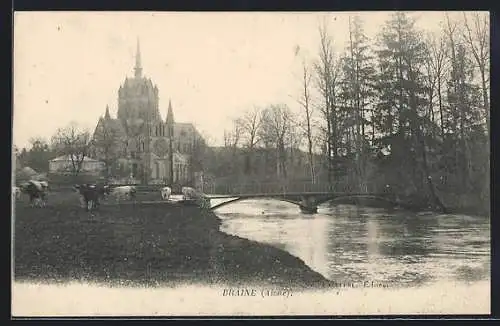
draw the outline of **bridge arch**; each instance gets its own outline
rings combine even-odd
[[[390,204],[393,206],[401,206],[402,203],[393,200],[382,195],[368,194],[345,194],[341,195],[337,194],[327,195],[310,195],[304,194],[302,198],[318,198],[314,202],[310,203],[316,207],[329,201],[334,201],[343,199],[354,198],[358,198],[373,199],[385,202]],[[227,205],[237,202],[250,199],[271,199],[279,201],[286,202],[302,207],[303,205],[302,200],[294,200],[284,197],[281,195],[272,196],[272,195],[267,196],[257,195],[253,196],[249,195],[240,196],[236,195],[231,199],[211,206],[211,209],[214,210]]]
[[[243,197],[234,196],[237,197],[226,201],[211,206],[211,209],[214,210],[227,205],[237,202],[245,200],[254,199],[269,199],[290,203],[299,206],[300,206],[300,202],[285,198],[281,197],[276,197],[270,196],[266,197],[258,196],[241,196]]]
[[[325,197],[320,199],[321,200],[316,201],[316,205],[320,205],[330,201],[334,202],[341,199],[357,198],[364,199],[373,199],[382,201],[391,204],[391,205],[396,206],[400,205],[400,203],[391,199],[388,198],[380,195],[360,194],[347,194],[343,195],[334,195]]]

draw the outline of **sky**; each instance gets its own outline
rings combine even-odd
[[[222,145],[224,130],[231,127],[231,119],[254,107],[280,103],[288,104],[292,110],[300,110],[296,99],[301,95],[299,74],[303,60],[310,62],[315,59],[319,43],[318,27],[325,17],[337,51],[342,51],[347,45],[349,16],[357,15],[364,19],[366,35],[373,38],[389,17],[389,12],[332,12],[328,13],[270,12],[213,13],[203,12],[16,12],[14,16],[14,92],[13,143],[20,147],[28,146],[31,137],[50,138],[58,128],[73,122],[92,131],[108,104],[112,116],[116,118],[118,91],[126,76],[132,77],[137,43],[140,38],[143,74],[159,87],[159,110],[164,119],[171,99],[176,122],[192,122],[211,145]],[[444,12],[411,12],[417,19],[417,27],[430,31],[439,31],[439,23],[444,17]]]

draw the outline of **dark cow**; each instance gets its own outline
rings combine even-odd
[[[110,188],[108,185],[96,184],[81,184],[79,185],[75,185],[74,187],[79,193],[81,195],[82,201],[85,205],[85,209],[88,211],[98,207],[100,204],[100,199],[103,198],[110,193]]]
[[[29,198],[31,206],[38,206],[45,207],[47,200],[46,192],[47,188],[44,184],[39,181],[33,180],[20,184],[19,188],[21,192],[27,194]]]

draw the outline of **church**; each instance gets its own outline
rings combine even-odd
[[[192,180],[196,170],[191,159],[203,139],[192,123],[183,123],[175,122],[172,104],[169,99],[165,120],[161,116],[159,107],[159,89],[151,80],[143,75],[141,57],[140,44],[138,39],[135,61],[134,76],[126,78],[118,90],[118,106],[116,118],[111,117],[109,106],[107,106],[104,115],[100,117],[93,136],[92,147],[92,154],[98,159],[106,163],[108,176],[131,176],[135,179],[147,184],[156,183],[183,184]]]

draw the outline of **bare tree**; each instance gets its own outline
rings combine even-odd
[[[52,145],[58,155],[67,155],[71,162],[70,170],[73,176],[77,176],[81,171],[83,162],[85,158],[89,153],[91,136],[89,131],[84,129],[79,128],[77,124],[73,123],[64,128],[59,128],[51,140]]]
[[[312,121],[313,111],[313,107],[311,104],[311,92],[310,88],[312,77],[311,71],[304,60],[302,63],[301,96],[298,101],[305,115],[303,121],[301,121],[301,125],[307,141],[308,151],[308,160],[310,171],[311,182],[316,184],[316,178],[314,162],[313,147],[313,129]]]
[[[253,172],[254,168],[252,163],[252,159],[254,152],[255,147],[256,147],[260,140],[259,137],[259,130],[261,123],[261,111],[258,107],[254,107],[253,109],[245,111],[241,118],[236,120],[238,127],[242,134],[243,146],[246,150],[245,164],[245,168],[246,172]]]
[[[233,122],[233,129],[231,130],[224,130],[224,146],[230,148],[237,148],[241,141],[242,130],[240,122],[239,124],[236,118]]]
[[[455,164],[460,167],[461,186],[468,190],[471,183],[471,148],[468,132],[471,126],[476,123],[476,118],[474,113],[478,111],[473,109],[473,104],[478,102],[472,99],[475,87],[472,85],[473,75],[473,70],[472,63],[474,59],[470,58],[468,54],[473,51],[467,51],[465,44],[455,37],[457,27],[459,26],[457,22],[451,22],[448,16],[446,16],[447,26],[447,35],[449,42],[451,67],[448,94],[449,109],[451,117],[448,122],[453,138],[457,145],[455,148]],[[459,36],[465,32],[459,30],[458,32],[462,32]]]
[[[465,30],[463,34],[464,39],[473,55],[475,61],[479,70],[481,79],[481,85],[483,100],[483,107],[488,133],[490,132],[489,95],[489,61],[490,63],[489,51],[490,40],[489,33],[489,21],[488,14],[472,13],[473,29],[469,24],[467,14],[463,12],[463,15]]]
[[[315,65],[315,69],[317,78],[317,87],[324,103],[320,106],[324,119],[325,128],[320,128],[325,131],[326,153],[328,177],[330,183],[334,177],[334,170],[333,159],[337,154],[337,142],[338,144],[337,125],[336,90],[337,79],[339,75],[340,67],[334,55],[333,42],[327,30],[327,26],[325,23],[319,26],[320,41],[319,58]]]
[[[241,137],[242,133],[241,124],[237,123],[237,119],[233,119],[232,130],[224,130],[224,146],[228,151],[225,152],[229,154],[229,158],[228,165],[229,173],[235,173],[238,169],[237,157],[238,147],[241,141]]]
[[[444,115],[443,92],[445,84],[445,76],[447,69],[446,38],[441,35],[438,39],[435,34],[428,34],[427,49],[429,55],[429,59],[427,63],[427,76],[429,84],[430,109],[431,119],[434,121],[433,99],[437,97],[439,117],[439,123],[441,131],[441,137],[444,138]]]
[[[289,120],[288,131],[286,135],[288,141],[284,143],[288,146],[289,150],[288,161],[290,165],[289,171],[293,168],[302,168],[300,150],[304,142],[304,134],[301,130],[301,123],[299,115],[295,114],[290,111]]]
[[[457,61],[457,42],[455,36],[457,31],[458,25],[455,21],[450,20],[448,14],[445,14],[446,22],[446,27],[444,32],[446,36],[447,40],[447,47],[449,51],[448,56],[450,64],[450,74],[449,78],[450,80],[447,91],[459,96],[464,93],[459,91],[459,79]],[[448,109],[452,119],[447,119],[447,131],[451,133],[456,134],[459,128],[457,127],[459,120],[459,114],[456,113],[460,111],[453,108],[454,104],[460,104],[461,100],[455,101],[457,103],[448,103],[449,107]],[[455,157],[456,162],[459,157]],[[450,99],[447,100],[450,102]]]
[[[258,132],[261,123],[260,114],[261,116],[261,111],[258,107],[254,107],[252,110],[248,110],[244,112],[243,116],[236,121],[239,125],[239,129],[242,133],[243,138],[245,142],[244,145],[247,149],[248,147],[251,151],[257,145],[259,141]]]
[[[287,178],[286,163],[286,146],[291,127],[292,114],[288,106],[282,104],[277,105],[272,105],[263,111],[262,120],[262,137],[275,146],[277,157],[276,164],[276,172],[278,177]]]

